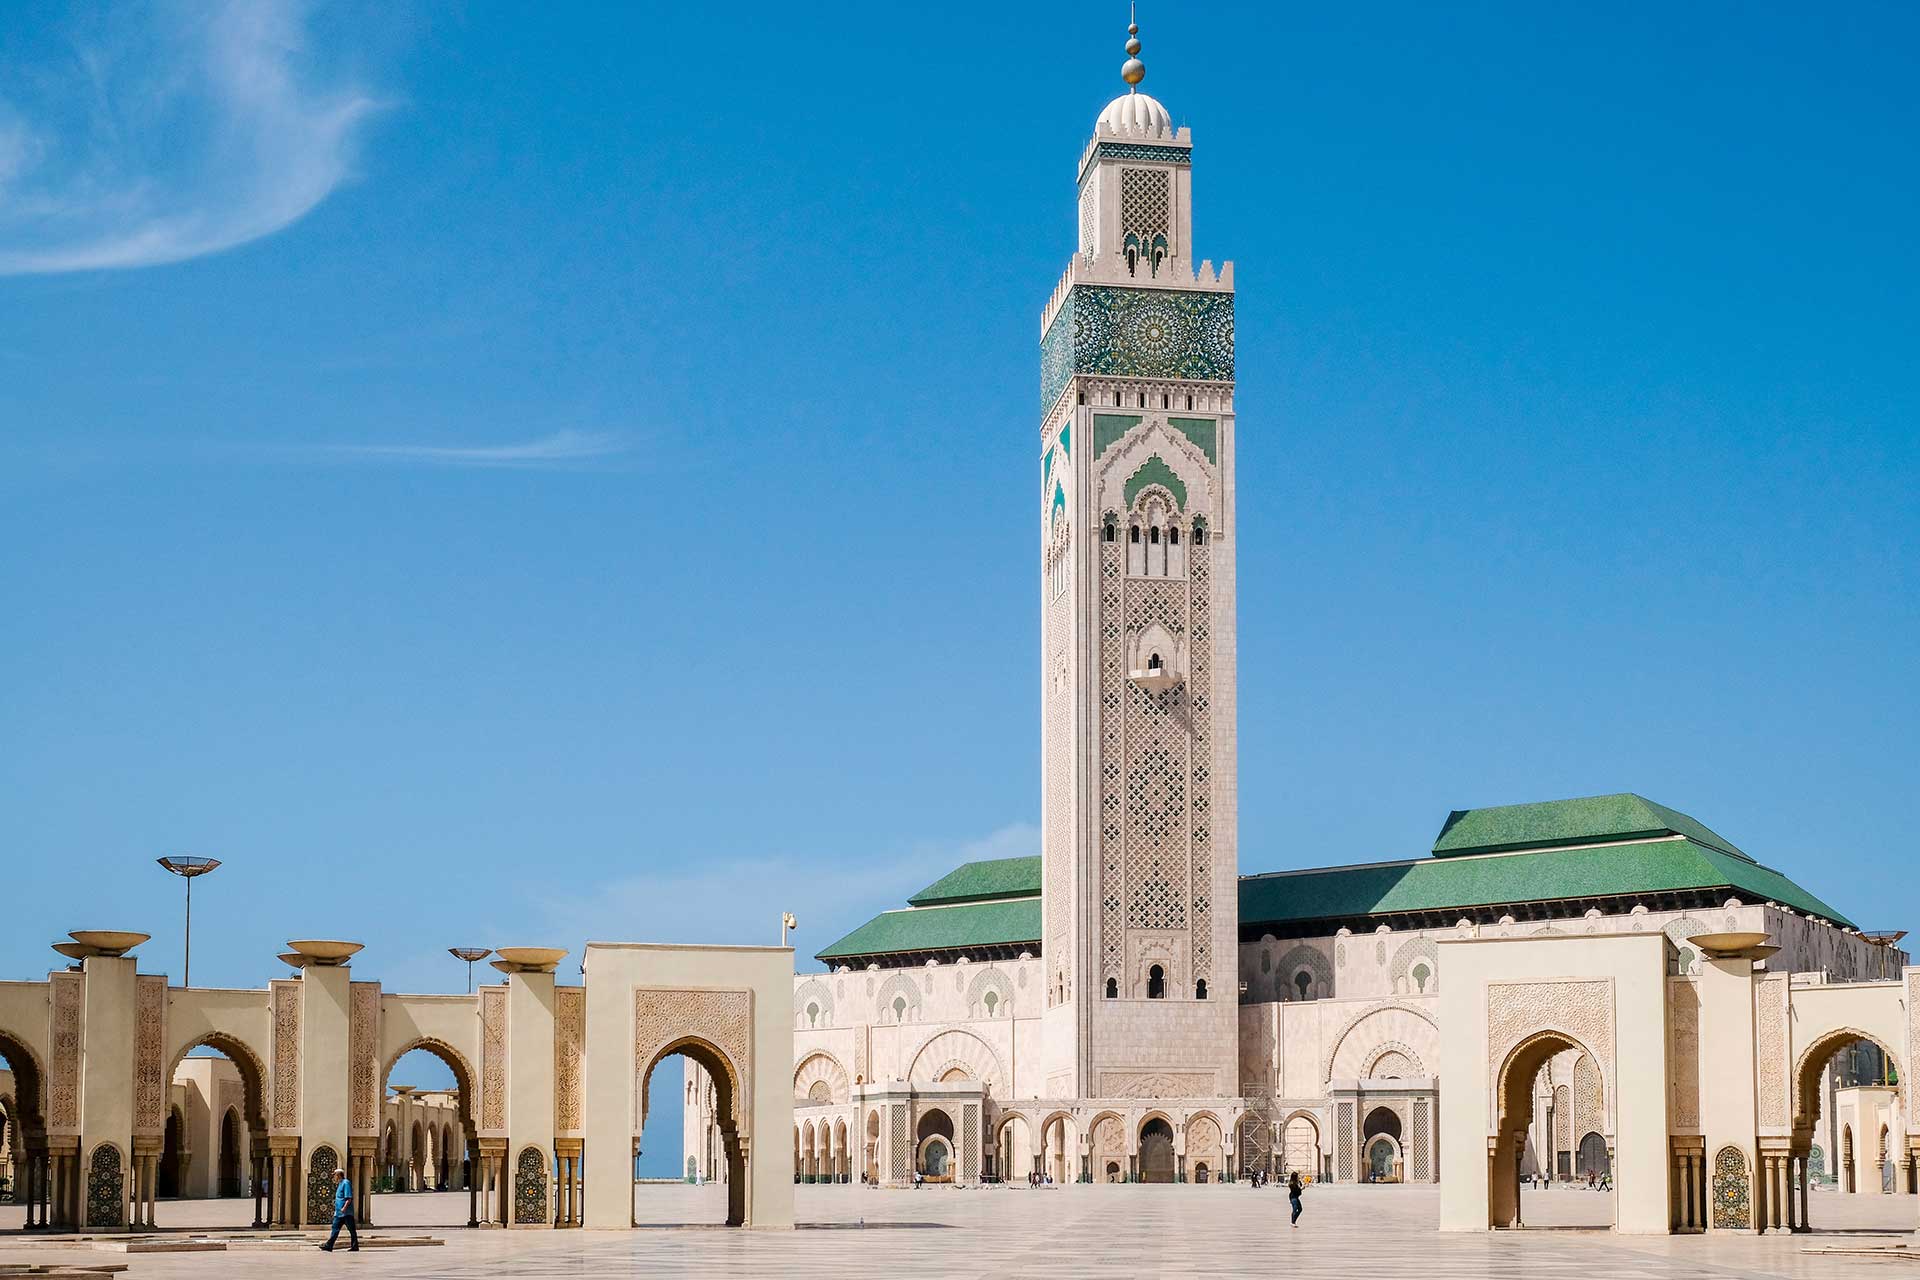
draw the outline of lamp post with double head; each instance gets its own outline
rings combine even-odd
[[[456,958],[465,961],[467,966],[467,993],[472,994],[472,967],[474,963],[493,953],[491,948],[453,947],[448,949],[450,954]]]

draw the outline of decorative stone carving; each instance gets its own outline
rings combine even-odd
[[[380,1087],[377,1059],[380,989],[377,982],[353,982],[350,987],[349,1025],[350,1127],[354,1133],[364,1135],[376,1133]]]
[[[338,1153],[329,1145],[322,1144],[315,1148],[310,1158],[307,1182],[307,1200],[306,1221],[311,1224],[330,1223],[333,1215],[333,1174],[340,1166]],[[355,1188],[355,1195],[365,1194],[361,1189]]]
[[[163,975],[137,975],[135,990],[135,1036],[133,1066],[134,1134],[144,1136],[161,1136],[164,1127],[167,1089],[166,1064],[163,1058],[164,1027],[167,1002],[167,978]]]
[[[1339,1102],[1336,1107],[1335,1141],[1337,1178],[1342,1182],[1352,1182],[1356,1177],[1355,1158],[1355,1104],[1348,1102]]]
[[[482,1042],[480,1129],[491,1131],[505,1128],[506,1077],[507,993],[504,987],[487,987],[481,991]]]
[[[1490,1122],[1497,1121],[1505,1072],[1512,1052],[1522,1041],[1544,1031],[1557,1032],[1590,1052],[1596,1061],[1602,1089],[1610,1107],[1615,1092],[1610,1085],[1614,1060],[1613,984],[1611,979],[1582,979],[1576,980],[1494,983],[1487,986],[1487,1065],[1491,1075]]]
[[[905,1177],[909,1171],[907,1131],[907,1118],[905,1108],[897,1105],[888,1108],[889,1120],[890,1175],[896,1179]]]
[[[1669,996],[1671,1048],[1669,1060],[1674,1098],[1673,1114],[1675,1127],[1685,1129],[1697,1129],[1700,1123],[1699,999],[1697,984],[1686,978],[1669,979]]]
[[[795,1100],[812,1097],[816,1087],[824,1088],[827,1101],[839,1103],[847,1101],[850,1091],[847,1073],[835,1057],[824,1051],[816,1051],[809,1054],[796,1069],[794,1081]]]
[[[1410,1157],[1409,1166],[1409,1176],[1415,1181],[1426,1181],[1431,1179],[1431,1155],[1429,1137],[1429,1103],[1425,1098],[1414,1099],[1407,1152]]]
[[[1714,1160],[1711,1193],[1713,1227],[1723,1230],[1750,1230],[1753,1226],[1750,1198],[1750,1185],[1746,1155],[1739,1147],[1729,1145],[1721,1148]]]
[[[745,990],[713,990],[678,988],[635,988],[635,1062],[641,1085],[658,1057],[672,1044],[691,1038],[703,1041],[719,1053],[729,1075],[731,1108],[736,1129],[742,1135],[750,1135],[752,1110],[749,1092],[754,1065],[751,1056],[752,992]]]
[[[1302,998],[1295,976],[1304,970],[1310,977],[1306,998],[1326,998],[1335,994],[1335,975],[1333,966],[1321,951],[1309,944],[1301,943],[1291,948],[1278,959],[1274,972],[1275,997],[1286,1000],[1298,1000]],[[1340,949],[1344,954],[1344,943]]]
[[[1374,1047],[1361,1073],[1361,1078],[1382,1078],[1403,1079],[1429,1075],[1422,1060],[1413,1048],[1401,1042],[1389,1040],[1382,1042]]]
[[[961,1175],[964,1180],[970,1182],[977,1181],[980,1174],[980,1154],[979,1143],[980,1109],[978,1104],[966,1103],[963,1107],[963,1122],[961,1128]]]
[[[1757,1098],[1758,1123],[1763,1126],[1785,1129],[1789,1125],[1791,1101],[1787,1062],[1791,1052],[1788,1040],[1789,976],[1781,974],[1764,977],[1755,984],[1756,1058],[1758,1067]]]
[[[546,1159],[538,1147],[528,1146],[522,1149],[516,1161],[514,1188],[514,1220],[517,1225],[537,1225],[546,1223],[548,1195]]]
[[[1196,1098],[1216,1096],[1214,1072],[1143,1071],[1105,1070],[1100,1073],[1100,1096],[1112,1098]]]
[[[90,1229],[117,1228],[125,1226],[125,1204],[124,1173],[121,1152],[111,1143],[103,1142],[94,1148],[89,1162],[86,1204],[86,1223]]]
[[[274,1021],[272,1035],[273,1073],[272,1125],[276,1130],[295,1131],[300,1124],[300,1078],[301,984],[296,981],[276,981],[271,984]]]
[[[923,998],[919,985],[913,982],[908,974],[896,972],[882,982],[876,995],[873,1021],[878,1024],[885,1024],[919,1020]]]
[[[1909,1070],[1920,1069],[1920,969],[1907,974],[1907,992],[1906,1005],[1908,1024],[1908,1053],[1907,1064]],[[1920,1133],[1920,1090],[1909,1081],[1905,1090],[1909,1108],[1908,1134]]]
[[[1348,1036],[1365,1020],[1386,1011],[1398,1011],[1418,1020],[1432,1030],[1437,1044],[1438,1028],[1431,1014],[1411,1004],[1390,1000],[1371,1004],[1348,1018],[1342,1025],[1338,1033],[1327,1040],[1320,1065],[1320,1080],[1325,1081],[1332,1079],[1335,1063]],[[1403,1026],[1395,1029],[1406,1035],[1409,1029]],[[1408,1049],[1408,1054],[1417,1060],[1419,1056]],[[1399,1041],[1389,1041],[1385,1043],[1399,1045]]]
[[[1008,1081],[997,1054],[984,1040],[968,1031],[960,1029],[946,1029],[929,1038],[914,1054],[907,1078],[914,1081],[929,1082],[942,1080],[956,1068],[965,1072],[967,1078],[981,1081],[991,1089]]]
[[[562,987],[555,990],[555,1128],[562,1132],[577,1130],[581,1127],[582,1083],[581,1068],[584,1050],[585,990],[580,987]]]
[[[1390,978],[1395,981],[1405,980],[1404,993],[1414,995],[1438,993],[1438,947],[1430,937],[1416,937],[1403,943],[1396,949],[1390,967]],[[1415,966],[1423,962],[1427,967],[1427,976],[1423,985],[1412,976]]]
[[[814,978],[797,985],[794,997],[795,1028],[802,1030],[832,1026],[834,1018],[834,996],[825,981]]]
[[[84,976],[77,973],[57,973],[50,976],[50,1012],[51,1050],[47,1083],[49,1127],[55,1131],[78,1129],[78,1084],[81,1050],[81,1011],[84,998]]]

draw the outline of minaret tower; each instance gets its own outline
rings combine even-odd
[[[1122,76],[1129,89],[1104,108],[1078,164],[1078,250],[1042,313],[1041,477],[1043,754],[1043,957],[1048,978],[1043,1088],[1049,1098],[1226,1097],[1238,1095],[1233,268],[1191,263],[1191,138],[1140,85],[1145,76],[1137,25],[1130,25]]]

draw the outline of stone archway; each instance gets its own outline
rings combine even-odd
[[[197,1049],[211,1049],[233,1064],[241,1084],[240,1126],[244,1128],[245,1163],[254,1201],[254,1228],[268,1227],[269,1148],[266,1106],[267,1080],[266,1059],[247,1042],[228,1032],[211,1032],[196,1037],[179,1046],[169,1059],[163,1079],[170,1083],[181,1064]],[[216,1157],[226,1162],[224,1120],[220,1134],[223,1149]],[[242,1143],[235,1142],[232,1160],[239,1164]],[[237,1168],[232,1181],[234,1197],[240,1194]],[[223,1166],[219,1177],[228,1177]],[[216,1188],[216,1194],[229,1194]]]
[[[748,1144],[741,1131],[741,1118],[743,1081],[726,1052],[706,1038],[698,1035],[677,1035],[655,1048],[639,1073],[636,1135],[634,1139],[637,1148],[640,1131],[644,1130],[646,1101],[652,1072],[664,1058],[678,1054],[699,1066],[706,1074],[715,1092],[714,1122],[718,1128],[726,1170],[728,1227],[748,1224],[749,1157]],[[810,1159],[813,1148],[810,1121],[807,1145],[802,1157]],[[636,1037],[636,1044],[646,1032],[644,1026]]]
[[[418,1036],[396,1047],[381,1066],[377,1094],[384,1107],[390,1078],[399,1061],[412,1052],[424,1052],[443,1063],[455,1080],[456,1118],[468,1161],[469,1228],[481,1225],[481,1195],[487,1196],[487,1221],[503,1225],[510,1221],[507,1199],[509,1178],[504,1155],[476,1158],[479,1148],[475,1110],[477,1074],[464,1054],[457,1047],[435,1036]],[[412,1148],[403,1152],[398,1145],[399,1134],[385,1117],[380,1117],[380,1150],[351,1157],[357,1167],[350,1175],[357,1186],[374,1187],[373,1169],[388,1167],[396,1179],[410,1184],[416,1174],[423,1180],[432,1176],[420,1150],[431,1122],[414,1121],[411,1127]],[[364,1225],[371,1223],[379,1196],[364,1194],[360,1202]]]
[[[1755,1194],[1762,1226],[1788,1225],[1799,1231],[1812,1229],[1807,1216],[1815,1200],[1808,1194],[1813,1175],[1814,1136],[1822,1113],[1822,1076],[1837,1055],[1851,1045],[1862,1042],[1873,1045],[1884,1057],[1895,1083],[1895,1112],[1907,1114],[1909,1082],[1905,1061],[1883,1037],[1853,1025],[1839,1025],[1821,1032],[1802,1050],[1793,1064],[1791,1079],[1791,1145],[1784,1157],[1785,1169],[1777,1168],[1779,1157],[1767,1156],[1756,1171]],[[1860,1186],[1860,1168],[1870,1144],[1849,1131],[1841,1134],[1839,1157],[1833,1170],[1839,1188],[1852,1193]]]
[[[1488,1226],[1498,1228],[1522,1228],[1519,1170],[1528,1130],[1533,1120],[1535,1084],[1541,1070],[1556,1054],[1573,1049],[1594,1058],[1593,1049],[1563,1030],[1541,1030],[1521,1039],[1508,1053],[1497,1071],[1494,1100],[1497,1111],[1496,1136],[1488,1140]]]
[[[1173,1128],[1165,1116],[1155,1115],[1142,1124],[1139,1133],[1139,1180],[1144,1183],[1173,1183],[1176,1179],[1176,1165]]]

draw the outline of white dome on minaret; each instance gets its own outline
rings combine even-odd
[[[1131,91],[1116,98],[1105,107],[1098,119],[1097,128],[1103,127],[1118,133],[1135,133],[1155,135],[1172,132],[1173,126],[1169,112],[1158,100],[1149,95],[1135,91]]]
[[[1170,115],[1160,102],[1137,89],[1145,77],[1145,67],[1139,56],[1142,46],[1138,36],[1138,24],[1130,20],[1125,50],[1128,56],[1121,69],[1121,77],[1128,86],[1128,91],[1108,104],[1101,113],[1096,124],[1096,133],[1104,132],[1152,136],[1169,135],[1174,131]]]

